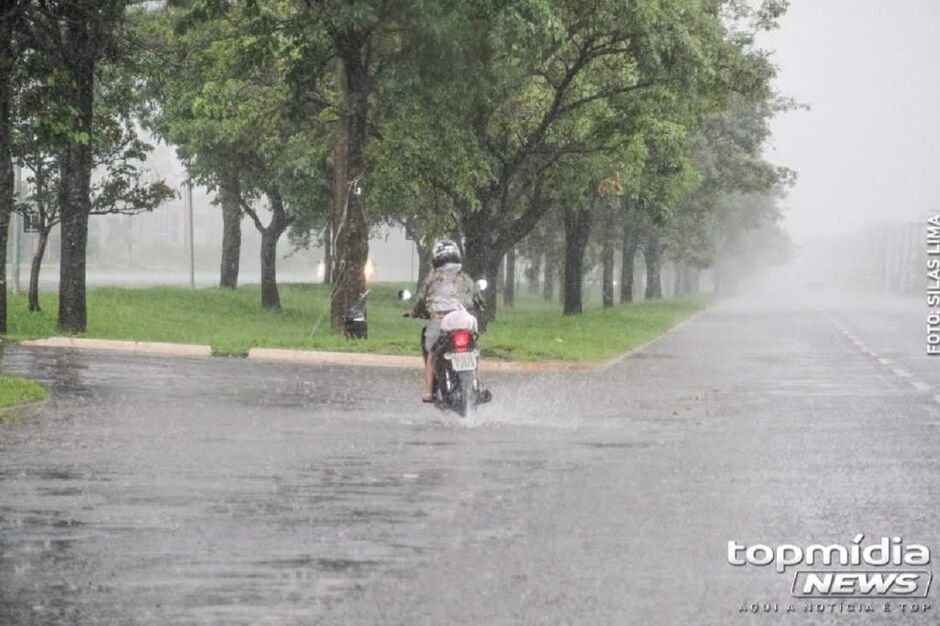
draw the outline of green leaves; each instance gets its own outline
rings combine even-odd
[[[344,85],[336,84],[335,55],[357,49],[368,68],[369,123],[367,195],[374,219],[421,220],[431,230],[483,231],[490,247],[507,246],[529,233],[551,203],[592,203],[601,187],[628,197],[660,222],[680,222],[684,211],[699,217],[715,210],[720,192],[771,189],[782,174],[760,161],[774,71],[765,54],[754,47],[754,32],[774,26],[785,8],[785,0],[766,0],[759,5],[741,0],[489,0],[467,3],[421,0],[260,0],[240,3],[199,0],[187,8],[146,16],[144,30],[154,49],[165,51],[152,59],[153,128],[176,146],[195,177],[212,186],[227,168],[242,171],[245,195],[257,197],[271,180],[284,187],[291,210],[325,216],[330,203],[327,183],[333,127],[344,111]],[[721,117],[734,109],[734,122]]]
[[[327,212],[328,207],[318,171],[328,151],[329,119],[328,107],[312,104],[311,100],[325,101],[314,92],[298,93],[293,81],[301,76],[319,85],[326,67],[297,72],[297,64],[308,61],[305,37],[300,25],[304,10],[296,3],[279,0],[234,4],[200,1],[190,9],[150,15],[140,28],[150,42],[149,49],[164,52],[148,58],[152,74],[147,84],[152,104],[148,126],[176,146],[192,177],[214,189],[226,175],[237,174],[244,201],[264,196],[271,186],[280,188],[288,212],[295,216],[305,211]]]

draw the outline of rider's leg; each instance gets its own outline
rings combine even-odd
[[[434,370],[435,366],[434,345],[440,332],[440,322],[436,319],[431,319],[424,329],[423,344],[425,359],[425,376],[423,394],[423,401],[432,401],[434,392],[433,387]]]
[[[424,390],[423,399],[428,400],[433,398],[433,384],[435,360],[433,352],[428,352],[425,361],[425,367]]]

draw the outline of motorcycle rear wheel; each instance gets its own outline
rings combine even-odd
[[[457,387],[455,396],[455,409],[461,417],[465,417],[473,412],[476,408],[475,376],[475,372],[471,371],[463,371],[458,373],[457,378]]]

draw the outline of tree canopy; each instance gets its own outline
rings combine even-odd
[[[440,0],[180,0],[140,3],[105,1],[23,2],[17,29],[24,43],[18,77],[21,116],[15,120],[23,153],[59,159],[66,179],[49,178],[61,199],[68,243],[79,252],[84,214],[152,206],[132,164],[147,150],[135,133],[139,123],[175,147],[191,178],[216,192],[225,223],[220,285],[236,287],[240,220],[248,219],[262,234],[262,306],[278,309],[275,266],[277,241],[289,229],[295,246],[322,240],[331,250],[334,320],[364,291],[369,232],[384,224],[400,224],[423,249],[438,235],[456,236],[464,251],[466,271],[494,282],[503,257],[519,248],[529,269],[563,261],[572,295],[564,310],[580,311],[580,282],[599,258],[604,268],[605,304],[612,302],[613,249],[642,250],[653,267],[661,257],[696,268],[708,267],[744,232],[771,228],[780,215],[776,202],[794,174],[763,160],[769,118],[788,104],[773,91],[775,67],[755,42],[758,32],[775,28],[786,1],[702,0],[493,0],[459,4]],[[129,105],[104,115],[110,97],[123,95]],[[92,186],[89,172],[98,165],[110,173]],[[564,256],[545,249],[564,240]],[[490,316],[495,314],[495,292],[489,292]],[[73,17],[87,17],[77,31]],[[72,292],[84,285],[66,281]]]

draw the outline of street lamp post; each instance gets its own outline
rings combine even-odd
[[[194,261],[194,237],[193,214],[192,180],[189,179],[184,183],[186,188],[185,205],[185,211],[187,222],[187,238],[189,258],[189,280],[191,289],[195,290]]]
[[[19,214],[14,211],[11,216],[11,223],[13,239],[13,266],[12,270],[13,294],[20,294],[20,268],[22,228],[20,223]],[[17,165],[16,170],[14,195],[16,199],[19,199],[22,193],[22,176],[21,167]]]

